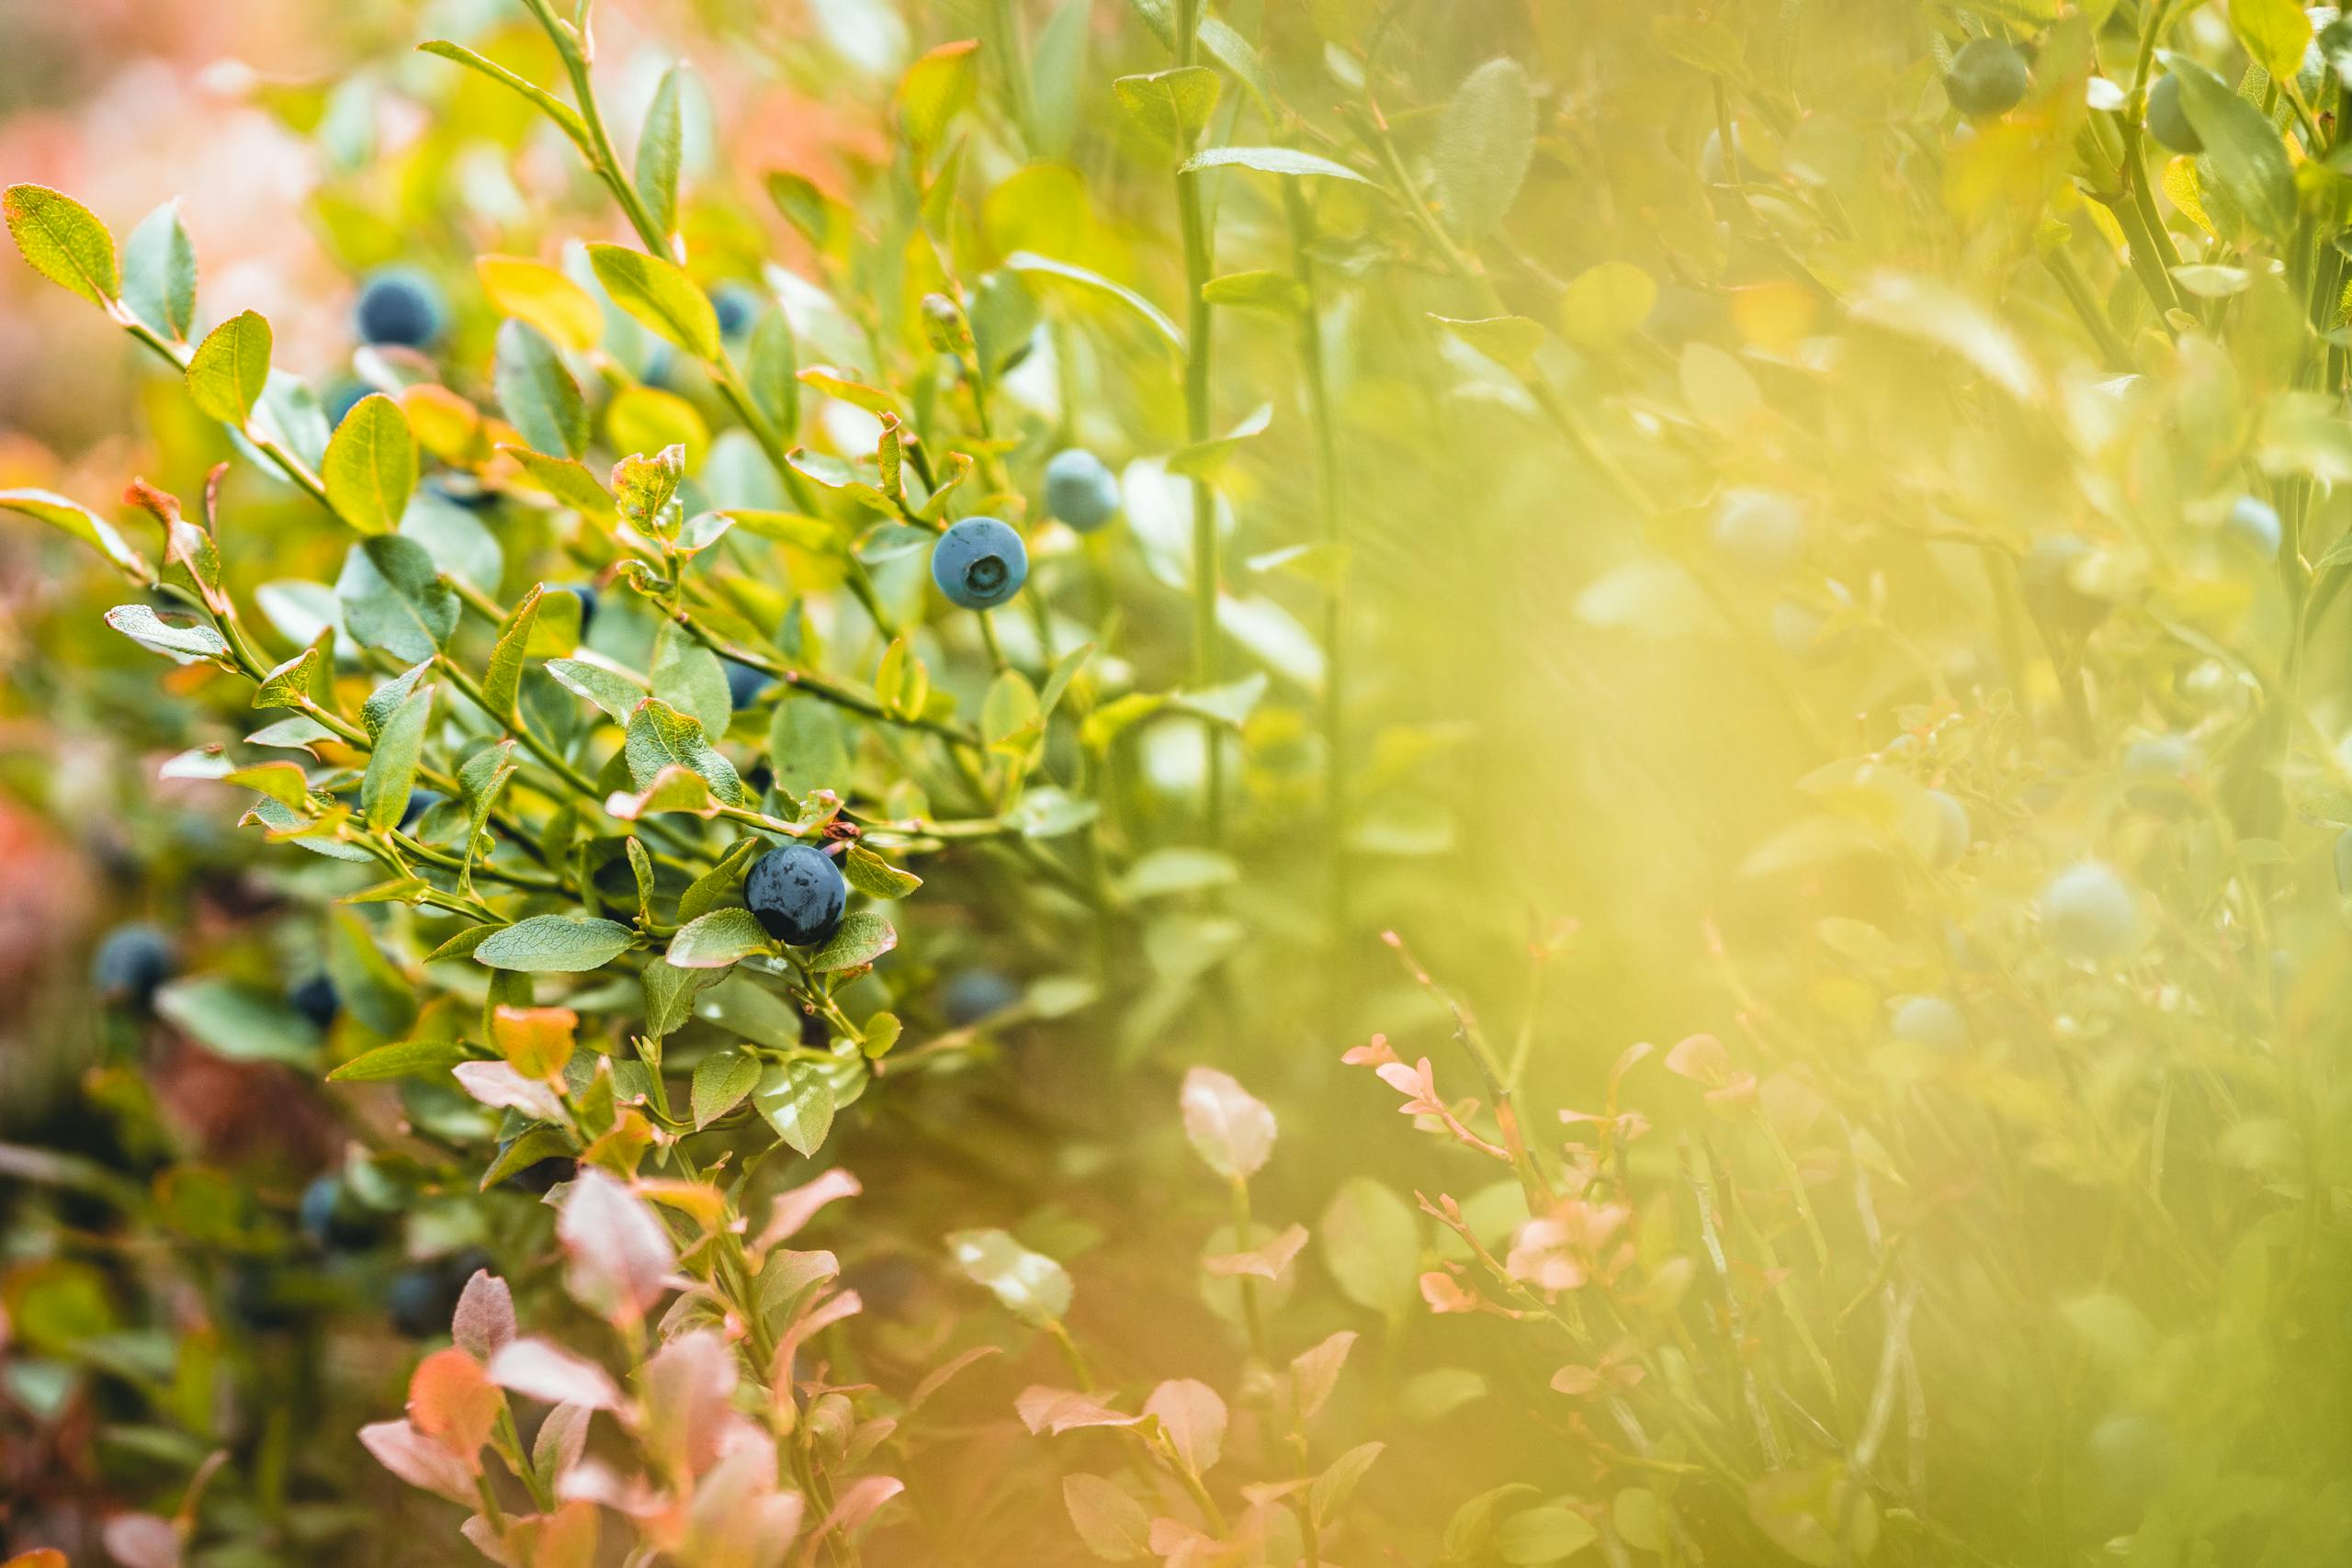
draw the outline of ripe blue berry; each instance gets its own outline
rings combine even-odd
[[[1091,452],[1075,446],[1054,455],[1044,470],[1046,512],[1081,533],[1091,532],[1112,518],[1121,507],[1121,492],[1117,478],[1106,465]]]
[[[1027,572],[1027,551],[1019,535],[1007,525],[994,518],[973,516],[956,523],[938,540],[932,556],[932,572],[935,583],[950,602],[966,609],[987,610],[1007,602],[1023,587]]]
[[[2282,521],[2274,508],[2257,497],[2246,495],[2238,498],[2225,520],[2223,530],[2226,536],[2257,557],[2267,559],[2278,556],[2283,536]]]
[[[1896,1041],[1945,1052],[1955,1052],[1965,1048],[1969,1038],[1966,1021],[1953,1003],[1938,996],[1914,996],[1904,1000],[1894,1015],[1892,1032]]]
[[[2154,140],[2171,152],[2188,154],[2202,152],[2204,144],[2182,106],[2179,78],[2167,73],[2150,87],[2146,101],[2146,128]]]
[[[741,282],[730,280],[719,285],[713,292],[712,298],[716,315],[722,336],[730,340],[739,338],[750,331],[757,316],[760,306],[760,295],[752,288]]]
[[[2113,869],[2099,862],[2086,862],[2069,867],[2053,875],[2041,891],[2040,907],[2044,930],[2053,945],[2071,958],[2096,959],[2115,956],[2132,945],[2138,929],[2138,912],[2132,890]]]
[[[1733,563],[1758,575],[1776,576],[1792,570],[1802,561],[1806,545],[1806,524],[1794,500],[1772,490],[1737,489],[1726,492],[1718,504],[1710,535],[1716,548]]]
[[[372,276],[363,288],[355,309],[355,329],[360,340],[368,344],[425,349],[441,334],[447,315],[437,287],[423,274],[410,268],[389,268]]]
[[[383,1217],[359,1203],[347,1190],[338,1176],[330,1172],[315,1179],[304,1191],[298,1209],[298,1224],[303,1234],[321,1248],[345,1250],[365,1248],[384,1233]]]
[[[2020,51],[2005,39],[1986,38],[1971,40],[1957,52],[1944,82],[1947,95],[1954,108],[1967,117],[1988,118],[2005,114],[2023,98],[2030,84],[2030,68]]]
[[[722,661],[732,707],[739,711],[749,707],[758,701],[775,682],[768,673],[751,665],[729,659]]]
[[[1001,971],[987,966],[961,970],[945,981],[941,993],[942,1009],[950,1025],[959,1028],[969,1026],[1013,1006],[1023,998],[1021,987]]]
[[[769,934],[789,946],[817,946],[831,939],[841,924],[847,895],[846,880],[831,858],[809,844],[789,844],[769,852],[752,865],[744,881],[745,903]]]
[[[103,1001],[144,1011],[151,1006],[155,993],[174,975],[175,964],[170,940],[158,927],[142,922],[119,926],[105,935],[93,955],[92,985]]]
[[[323,974],[313,976],[293,987],[288,994],[288,1005],[323,1032],[330,1028],[341,1010],[340,997],[331,978]]]

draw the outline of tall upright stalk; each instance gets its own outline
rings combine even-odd
[[[1199,443],[1212,436],[1213,315],[1203,291],[1212,274],[1213,248],[1200,186],[1204,175],[1180,170],[1176,181],[1185,270],[1188,317],[1184,384],[1188,443]],[[1192,479],[1193,540],[1193,687],[1200,690],[1216,684],[1221,668],[1216,615],[1221,570],[1214,489],[1208,478],[1198,474]],[[1224,764],[1219,727],[1215,719],[1204,719],[1206,778],[1204,813],[1204,838],[1212,846],[1221,841],[1224,830]],[[1181,69],[1197,64],[1203,0],[1179,0],[1175,44],[1176,65]],[[1179,164],[1192,154],[1193,137],[1189,129],[1180,129]]]
[[[1337,425],[1331,403],[1316,267],[1311,248],[1317,233],[1314,216],[1297,180],[1285,179],[1282,186],[1291,238],[1293,274],[1304,294],[1299,323],[1299,355],[1315,446],[1318,542],[1327,555],[1323,630],[1325,663],[1322,718],[1326,749],[1325,845],[1327,866],[1327,919],[1335,947],[1345,939],[1349,900],[1346,815],[1350,758],[1346,720],[1346,586],[1341,479]]]

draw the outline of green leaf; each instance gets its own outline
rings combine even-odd
[[[1306,288],[1289,273],[1261,269],[1226,275],[1207,280],[1202,287],[1202,299],[1212,305],[1268,310],[1294,316],[1306,311],[1312,302]]]
[[[651,673],[652,694],[701,725],[707,735],[724,735],[732,712],[727,674],[717,655],[673,622],[664,622],[656,636]]]
[[[780,308],[764,310],[750,339],[745,356],[745,379],[754,402],[787,443],[793,439],[799,424],[799,393],[797,345],[788,319]]]
[[[463,64],[511,90],[536,107],[561,130],[592,163],[598,157],[594,143],[579,114],[547,91],[463,46],[446,40],[431,40],[418,46],[419,51]]]
[[[682,267],[668,260],[619,245],[601,243],[587,247],[595,276],[616,304],[658,334],[701,360],[716,360],[721,353],[717,315],[710,300]]]
[[[178,981],[162,987],[155,998],[155,1012],[214,1055],[239,1061],[273,1061],[306,1066],[319,1045],[318,1032],[309,1021],[268,994],[220,976],[205,976]]]
[[[417,688],[398,706],[378,738],[360,784],[361,818],[370,829],[396,828],[407,808],[413,786],[435,688],[427,683]]]
[[[1420,1230],[1412,1209],[1391,1190],[1371,1177],[1357,1176],[1342,1183],[1323,1213],[1318,1228],[1327,1265],[1343,1294],[1357,1304],[1393,1318],[1402,1316],[1416,1301],[1421,1258]]]
[[[1536,112],[1532,87],[1524,69],[1509,58],[1494,58],[1465,76],[1441,113],[1431,153],[1437,187],[1453,228],[1469,237],[1480,236],[1498,224],[1515,201],[1532,159],[1536,131]]]
[[[694,1125],[698,1131],[732,1110],[752,1093],[762,1077],[762,1061],[758,1056],[739,1048],[730,1048],[709,1055],[695,1066],[691,1081],[690,1102]]]
[[[657,957],[647,962],[641,976],[647,1000],[646,1032],[656,1040],[662,1039],[684,1027],[692,1019],[694,999],[700,990],[726,976],[726,970],[683,970]]]
[[[217,326],[194,351],[186,372],[186,382],[193,402],[208,416],[233,426],[243,427],[262,395],[270,375],[273,335],[267,321],[255,311],[246,310]]]
[[[1583,1515],[1561,1505],[1547,1505],[1521,1511],[1504,1520],[1495,1532],[1495,1548],[1505,1562],[1519,1567],[1559,1562],[1579,1552],[1598,1540],[1598,1530]]]
[[[731,805],[747,805],[750,799],[732,764],[712,746],[701,725],[658,698],[645,698],[627,721],[624,756],[633,784],[639,790],[649,789],[663,767],[679,766],[703,778],[717,797]]]
[[[1355,170],[1328,158],[1292,148],[1263,146],[1236,146],[1203,150],[1182,164],[1184,173],[1230,165],[1290,176],[1317,176],[1343,179],[1363,184],[1373,183]]]
[[[186,342],[194,326],[198,277],[196,255],[175,200],[156,208],[129,236],[123,250],[121,287],[124,301],[141,321],[173,343]]]
[[[2231,25],[2251,59],[2274,79],[2290,83],[2297,75],[2313,35],[2311,18],[2295,0],[2229,0],[2228,13]]]
[[[1174,150],[1188,147],[1214,113],[1222,91],[1222,78],[1213,69],[1195,65],[1116,78],[1112,85],[1115,99],[1129,115],[1155,141]]]
[[[636,944],[637,935],[629,927],[604,919],[553,914],[532,917],[497,931],[474,951],[476,961],[494,968],[531,972],[583,972],[599,968]]]
[[[821,1066],[807,1061],[795,1060],[765,1067],[753,1092],[754,1105],[786,1145],[806,1157],[812,1157],[824,1142],[833,1122],[837,1100],[831,1079]]]
[[[530,1125],[512,1140],[484,1172],[479,1188],[485,1191],[548,1158],[570,1156],[577,1152],[570,1137],[560,1129],[542,1122]]]
[[[1001,1229],[978,1229],[955,1232],[945,1238],[952,1256],[967,1278],[989,1291],[1016,1317],[1037,1327],[1060,1320],[1068,1314],[1074,1295],[1070,1280],[1061,1265],[1052,1258],[1023,1247]]]
[[[502,410],[532,448],[576,458],[586,450],[592,431],[589,412],[582,391],[553,344],[536,327],[520,320],[509,320],[498,329],[493,384]]]
[[[683,925],[672,939],[664,958],[672,966],[683,969],[721,969],[754,954],[775,952],[776,944],[748,908],[729,908],[712,910]]]
[[[86,208],[64,194],[39,185],[18,184],[0,194],[0,211],[13,239],[28,264],[48,278],[102,308],[118,297],[120,286],[113,241],[105,225]]]
[[[327,1074],[327,1082],[364,1082],[437,1076],[472,1056],[459,1042],[423,1039],[393,1043],[368,1051]]]
[[[423,546],[406,536],[386,534],[366,538],[352,546],[335,588],[347,632],[363,646],[381,649],[407,663],[432,660],[457,627],[460,612],[459,599]]]
[[[778,703],[771,721],[768,748],[777,789],[797,797],[820,788],[845,789],[851,764],[842,734],[842,720],[831,705],[811,696],[788,696]]]
[[[510,610],[500,628],[481,686],[486,706],[501,720],[512,720],[539,608],[546,591],[544,582],[534,585]]]
[[[684,475],[685,455],[683,446],[672,445],[652,455],[639,453],[623,458],[612,469],[611,485],[617,514],[640,533],[658,537],[667,525],[665,515]]]
[[[977,39],[963,39],[935,47],[919,58],[903,73],[894,98],[899,122],[910,145],[922,152],[936,146],[953,118],[970,105],[978,89]]]
[[[416,443],[399,404],[379,392],[363,399],[348,412],[332,435],[322,466],[322,476],[330,506],[362,534],[388,534],[397,527],[419,476]]]
[[[922,886],[922,877],[892,865],[878,853],[859,844],[853,844],[844,855],[842,865],[845,879],[855,889],[877,899],[893,900],[904,897]]]
[[[1006,266],[1025,276],[1038,276],[1062,280],[1116,299],[1138,315],[1180,355],[1184,351],[1183,336],[1171,320],[1139,294],[1089,269],[1023,251],[1007,256]]]
[[[805,961],[812,971],[819,973],[835,972],[869,963],[896,947],[898,934],[888,920],[872,911],[861,910],[846,915],[833,937]]]
[[[429,656],[373,690],[363,702],[362,721],[372,743],[379,736],[394,714],[432,667]]]
[[[2260,108],[2240,97],[2211,71],[2183,55],[2165,55],[2168,71],[2180,80],[2182,107],[2205,147],[2199,168],[2261,234],[2282,245],[2291,236],[2298,214],[2294,174],[2278,131]]]
[[[575,659],[553,659],[547,661],[547,672],[562,686],[595,705],[616,722],[626,725],[647,696],[645,689],[626,676],[603,665]]]
[[[209,625],[166,623],[147,604],[120,605],[105,613],[106,624],[146,648],[186,665],[202,659],[228,660],[231,650],[224,637]]]
[[[498,450],[514,458],[530,475],[533,480],[561,503],[590,516],[606,520],[616,515],[614,499],[584,465],[573,458],[555,457],[513,444],[503,444]]]
[[[635,155],[632,185],[661,234],[673,235],[677,230],[678,183],[683,142],[682,87],[683,64],[673,65],[663,73],[641,129]]]
[[[1541,324],[1528,318],[1513,315],[1467,320],[1433,315],[1430,318],[1447,327],[1458,338],[1488,358],[1514,370],[1526,368],[1542,344],[1544,334]]]
[[[149,576],[151,570],[141,553],[128,544],[111,524],[80,503],[44,490],[26,488],[0,490],[0,510],[15,511],[47,524],[98,549],[112,563],[142,581]]]

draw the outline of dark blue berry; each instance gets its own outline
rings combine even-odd
[[[750,665],[730,659],[722,660],[732,706],[738,710],[748,708],[759,700],[773,685],[773,678],[766,672]]]
[[[423,349],[434,343],[443,329],[446,314],[437,288],[424,275],[409,268],[393,268],[378,273],[364,285],[355,310],[355,328],[363,344]]]
[[[931,567],[934,582],[950,602],[966,609],[987,610],[1012,599],[1024,582],[1028,567],[1026,549],[1018,533],[998,519],[976,516],[958,521],[943,535],[933,548]]]
[[[479,1248],[468,1248],[461,1252],[412,1265],[393,1277],[386,1296],[388,1312],[395,1330],[409,1337],[422,1339],[446,1336],[466,1282],[475,1271],[491,1266],[488,1255]]]
[[[322,1032],[331,1027],[342,1010],[339,995],[331,978],[322,973],[311,976],[291,988],[287,996],[289,1006]]]
[[[730,339],[739,338],[750,330],[756,319],[760,307],[760,296],[756,290],[741,282],[729,281],[721,284],[713,291],[712,299],[722,336]]]
[[[175,965],[170,940],[159,928],[142,921],[115,928],[102,939],[92,958],[92,982],[102,1001],[144,1012],[151,1007],[155,992],[173,976]]]
[[[831,939],[841,924],[847,897],[847,884],[836,863],[821,851],[807,844],[789,844],[770,852],[753,864],[743,882],[746,904],[770,935],[789,946],[817,946]]]
[[[967,1027],[1007,1010],[1022,999],[1021,987],[999,970],[983,966],[963,970],[949,977],[941,989],[942,1010],[952,1027]]]
[[[385,1228],[382,1217],[361,1205],[349,1194],[339,1177],[331,1173],[317,1177],[305,1190],[299,1207],[298,1221],[301,1232],[320,1248],[336,1250],[357,1250],[370,1246],[381,1236]]]
[[[1117,478],[1098,457],[1083,448],[1069,448],[1054,456],[1045,469],[1045,501],[1047,513],[1080,532],[1091,532],[1111,519],[1121,507],[1121,492]]]

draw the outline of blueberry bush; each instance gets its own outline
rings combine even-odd
[[[2352,19],[2284,1],[809,0],[458,2],[354,11],[342,64],[318,80],[221,76],[311,170],[296,204],[334,278],[203,265],[214,232],[194,203],[107,212],[40,182],[5,193],[32,315],[96,314],[126,367],[85,407],[1,450],[0,843],[0,1551],[14,1567],[465,1562],[535,1568],[1036,1563],[2301,1568],[2352,1556],[2352,1092],[2337,1017],[2352,971],[2352,682],[2342,678],[2352,482]]]

